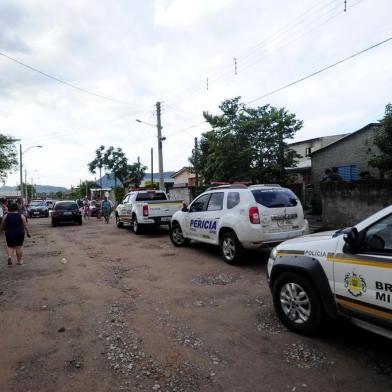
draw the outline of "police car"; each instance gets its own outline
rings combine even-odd
[[[231,264],[239,261],[244,249],[255,249],[265,245],[275,244],[290,238],[301,236],[307,232],[308,228],[300,201],[291,190],[275,185],[256,185],[248,187],[244,185],[225,185],[211,188],[196,198],[190,205],[175,213],[172,217],[170,235],[171,240],[175,246],[183,246],[194,240],[220,246],[221,253],[225,261]]]
[[[392,206],[389,206],[361,222],[354,227],[336,231],[313,234],[284,242],[272,250],[268,263],[268,279],[272,292],[274,305],[276,312],[284,324],[293,331],[310,335],[316,333],[323,325],[328,316],[334,318],[341,316],[348,318],[354,323],[364,328],[388,337],[392,339]]]

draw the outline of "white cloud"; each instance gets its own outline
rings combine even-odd
[[[166,136],[202,121],[200,115],[204,109],[215,112],[222,99],[240,95],[248,101],[334,62],[385,38],[391,31],[390,15],[392,6],[389,0],[364,1],[321,26],[330,14],[322,6],[331,0],[297,2],[282,0],[272,2],[219,0],[131,2],[124,0],[113,2],[79,1],[3,0],[0,5],[0,50],[40,69],[84,88],[129,102],[147,106],[126,106],[107,101],[78,92],[0,57],[0,107],[1,131],[20,137],[23,145],[41,143],[45,149],[28,152],[25,166],[38,169],[41,183],[70,186],[82,179],[94,177],[87,172],[87,163],[94,158],[94,151],[100,144],[123,147],[132,163],[139,155],[143,163],[149,165],[151,146],[157,154],[156,128],[134,122],[136,118],[155,124],[155,101],[163,101],[163,132]],[[297,139],[355,130],[367,123],[379,119],[390,96],[392,57],[390,43],[324,73],[252,104],[283,106],[304,120],[305,128],[298,133]],[[164,170],[176,170],[186,163],[193,147],[193,138],[208,129],[208,125],[200,125],[167,139],[164,144]],[[310,19],[298,23],[297,16],[312,8],[319,27],[309,32],[306,27]],[[300,27],[298,35],[289,29],[267,46],[255,45],[291,25]],[[234,75],[233,57],[238,57],[238,75]],[[17,173],[10,176],[8,183],[15,184],[18,180]],[[339,9],[343,2],[337,0],[332,4]],[[209,91],[206,87],[207,76],[210,81]]]

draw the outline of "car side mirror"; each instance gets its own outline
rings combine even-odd
[[[343,235],[344,235],[343,238],[346,243],[350,248],[352,250],[356,250],[359,246],[359,234],[357,228],[353,227],[351,228],[347,228],[342,231]]]

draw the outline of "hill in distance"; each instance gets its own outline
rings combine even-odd
[[[59,192],[63,192],[67,191],[67,188],[58,186],[44,185],[37,185],[35,186],[37,193],[44,193]],[[0,187],[0,192],[14,191],[18,188],[15,186],[4,186]]]

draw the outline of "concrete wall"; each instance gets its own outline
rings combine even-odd
[[[372,176],[376,177],[380,176],[378,170],[369,166],[368,161],[372,156],[379,153],[379,149],[374,143],[374,131],[375,127],[372,126],[365,129],[358,131],[350,136],[328,147],[318,151],[311,156],[312,164],[312,182],[316,192],[319,190],[320,181],[324,175],[325,169],[336,166],[351,165],[357,165],[359,173],[363,171],[369,171]]]
[[[310,158],[306,154],[306,149],[311,147],[311,151],[314,152],[342,138],[344,134],[338,135],[326,136],[318,138],[311,139],[300,142],[296,142],[289,145],[290,149],[295,151],[303,157],[298,160],[298,162],[302,162]]]
[[[370,179],[372,180],[362,180],[351,182],[346,182],[342,181],[321,183],[322,217],[323,227],[328,228],[340,228],[354,225],[376,212],[389,205],[392,204],[392,180]]]
[[[181,200],[188,204],[190,203],[191,199],[190,189],[186,186],[182,187],[175,187],[171,189],[170,190],[169,195],[171,200]]]

